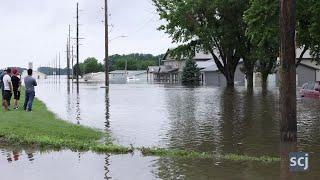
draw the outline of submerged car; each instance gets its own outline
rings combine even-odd
[[[320,98],[320,81],[318,82],[309,82],[303,85],[301,90],[300,91],[300,96],[302,97],[319,98]]]

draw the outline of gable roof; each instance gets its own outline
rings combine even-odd
[[[320,68],[316,66],[311,65],[303,63],[302,61],[300,64],[300,65],[308,68],[316,70],[320,70]]]
[[[199,61],[203,60],[204,61],[209,60],[213,58],[211,54],[204,53],[203,51],[198,51],[196,52],[195,53],[195,57],[194,55],[193,59]],[[162,59],[162,61],[168,61],[177,60],[177,59],[171,56],[170,53],[172,50],[173,49],[168,49],[166,53]],[[181,58],[181,60],[185,60],[188,59],[188,58],[184,56],[184,57]]]

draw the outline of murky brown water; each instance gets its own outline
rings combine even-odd
[[[117,143],[124,145],[145,146],[159,146],[169,148],[189,149],[220,154],[234,153],[255,156],[279,156],[286,149],[279,142],[279,133],[278,94],[277,90],[272,90],[264,97],[258,88],[253,95],[248,95],[244,89],[238,88],[233,91],[215,87],[186,88],[178,86],[147,84],[137,84],[111,85],[108,95],[100,84],[80,84],[80,90],[78,94],[75,85],[71,84],[69,88],[63,79],[59,84],[51,80],[41,82],[37,90],[37,96],[47,104],[49,108],[62,118],[71,122],[93,127],[110,132]],[[79,153],[67,151],[57,152],[33,152],[31,159],[29,151],[21,151],[6,147],[0,148],[0,169],[3,170],[5,179],[108,179],[107,177],[114,179],[244,179],[286,179],[317,179],[320,175],[320,110],[320,100],[315,100],[298,98],[299,134],[299,141],[297,145],[297,150],[311,153],[310,171],[293,175],[287,172],[288,165],[278,163],[266,164],[254,162],[237,162],[197,159],[188,160],[173,158],[143,157],[139,154],[129,155],[99,155],[92,153]],[[15,161],[15,154],[19,154],[19,160]]]

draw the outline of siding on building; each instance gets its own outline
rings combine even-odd
[[[226,79],[222,73],[218,70],[214,70],[216,71],[202,71],[202,73],[204,76],[204,85],[213,86],[226,86],[227,84]],[[245,74],[240,70],[241,68],[240,64],[236,69],[235,74],[235,79],[234,77],[235,83],[236,85],[240,86],[244,86],[245,84]]]
[[[304,84],[308,82],[315,82],[316,80],[316,69],[315,69],[308,67],[307,67],[303,65],[299,65],[297,68],[298,84],[299,88],[300,87]]]
[[[210,72],[204,72],[204,84],[208,86],[226,86],[226,80],[223,74],[218,71],[210,71],[212,72],[208,71]]]
[[[319,72],[318,74],[317,71],[320,71],[315,68],[302,64],[300,64],[296,69],[296,74],[297,86],[300,87],[304,84],[308,82],[313,82],[317,81],[317,76],[319,76]],[[276,83],[278,87],[280,84],[280,75],[278,71],[276,74]]]

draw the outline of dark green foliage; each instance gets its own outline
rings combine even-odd
[[[182,78],[182,84],[185,85],[199,85],[199,81],[200,81],[199,77],[200,75],[200,71],[198,67],[197,66],[196,62],[194,60],[188,59],[186,62],[184,69],[183,67]]]
[[[263,61],[269,62],[271,58],[274,64],[275,58],[279,56],[279,50],[280,42],[279,33],[279,0],[252,0],[250,4],[250,8],[246,12],[244,18],[248,26],[247,36],[249,36],[251,40],[253,40],[255,44],[258,48],[256,55]],[[297,54],[298,60],[297,65],[299,65],[302,58],[308,49],[311,50],[311,54],[316,62],[320,62],[320,50],[319,46],[320,42],[320,30],[319,32],[320,24],[320,2],[317,0],[297,0],[297,25],[296,29],[297,33],[296,40],[297,47],[301,48],[302,52],[299,54]]]
[[[103,64],[99,63],[97,59],[93,57],[89,57],[91,58],[87,58],[83,63],[83,67],[82,68],[84,69],[81,71],[85,73],[83,74],[91,73],[100,72],[104,71],[104,67]]]
[[[149,67],[147,66],[154,66],[159,65],[159,59],[164,55],[154,56],[150,54],[136,54],[120,55],[116,54],[109,57],[109,62],[110,70],[124,70],[126,67],[126,62],[127,64],[127,70],[145,70]]]
[[[90,57],[86,59],[83,63],[79,63],[79,75],[87,74],[89,73],[102,72],[104,71],[104,67],[103,64],[99,63],[97,59],[93,57]],[[74,67],[74,74],[76,73],[76,69],[78,68],[76,64]]]
[[[246,35],[251,41],[254,47],[254,50],[251,55],[258,60],[256,64],[256,71],[261,73],[262,77],[263,83],[266,83],[267,78],[269,74],[273,73],[276,66],[277,57],[279,56],[279,48],[280,44],[279,39],[279,1],[271,0],[252,0],[249,8],[245,13],[244,19],[248,27]]]
[[[312,17],[307,19],[310,19],[311,23],[310,28],[310,36],[312,41],[311,52],[312,56],[313,56],[319,65],[320,61],[320,1],[316,0],[314,0],[307,3],[312,3],[312,6],[310,7],[310,11],[312,15]]]

